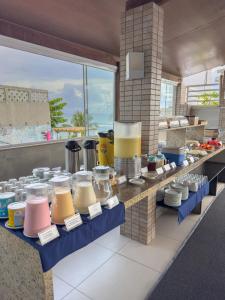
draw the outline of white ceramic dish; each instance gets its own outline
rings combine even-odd
[[[171,184],[172,189],[176,190],[177,192],[181,192],[182,194],[182,199],[183,201],[188,199],[189,193],[189,187],[183,184],[178,183],[175,183]]]
[[[169,206],[176,207],[181,205],[182,193],[172,189],[167,189],[165,192],[164,203]]]

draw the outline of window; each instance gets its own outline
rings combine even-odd
[[[89,135],[94,135],[100,131],[108,131],[109,129],[113,129],[114,113],[114,73],[107,71],[91,67],[87,67],[87,83],[88,91],[87,95],[88,101],[87,105],[88,115],[88,131]]]
[[[220,80],[220,76],[224,74],[225,66],[220,66],[215,68],[195,74],[184,78],[183,80],[183,84],[187,89],[187,103],[192,106],[196,105],[211,106],[219,106]]]
[[[160,115],[163,116],[172,116],[174,113],[174,106],[176,95],[176,82],[173,82],[168,80],[162,79],[161,88],[160,110]]]
[[[0,145],[26,143],[45,140],[50,132],[51,138],[58,139],[78,136],[84,134],[91,135],[95,134],[99,131],[103,131],[112,128],[114,117],[114,71],[93,67],[64,60],[51,57],[37,54],[2,46],[0,46],[0,62],[1,66],[0,83]],[[76,128],[79,132],[65,132],[67,127],[72,128]],[[61,128],[62,132],[59,134],[55,128]],[[7,111],[7,117],[3,116]]]

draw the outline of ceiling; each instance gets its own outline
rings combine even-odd
[[[120,12],[125,6],[125,0],[43,0],[0,0],[0,18],[21,25],[70,41],[78,43],[89,47],[107,52],[119,57]],[[217,66],[225,64],[225,40],[224,36],[225,20],[225,0],[162,0],[162,6],[165,12],[164,33],[164,39],[163,70],[176,75],[187,76]]]

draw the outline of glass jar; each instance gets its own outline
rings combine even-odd
[[[98,200],[101,204],[102,205],[106,204],[106,201],[111,197],[112,193],[112,187],[111,187],[109,175],[110,175],[110,168],[107,166],[98,166],[93,169],[94,173],[94,189],[96,196],[97,202]]]
[[[76,173],[75,173],[73,177],[73,190],[74,204],[77,210],[82,214],[88,214],[88,206],[89,206],[96,203],[97,201],[92,182],[92,172],[88,171],[80,171]]]
[[[36,184],[31,184],[26,186],[25,190],[27,195],[25,212],[24,229],[24,235],[31,237],[37,237],[39,232],[43,230],[51,225],[50,212],[48,202],[48,184],[34,183]]]
[[[75,211],[73,204],[72,194],[71,193],[70,178],[66,176],[58,176],[60,177],[55,177],[50,180],[50,182],[53,186],[54,194],[51,208],[52,220],[53,223],[61,225],[64,224],[64,220],[69,217],[73,215],[74,215]]]

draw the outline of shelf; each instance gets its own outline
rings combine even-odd
[[[159,129],[159,131],[169,131],[186,129],[193,128],[202,127],[207,125],[203,124],[199,124],[197,125],[192,125],[184,126],[180,127],[168,128]]]

